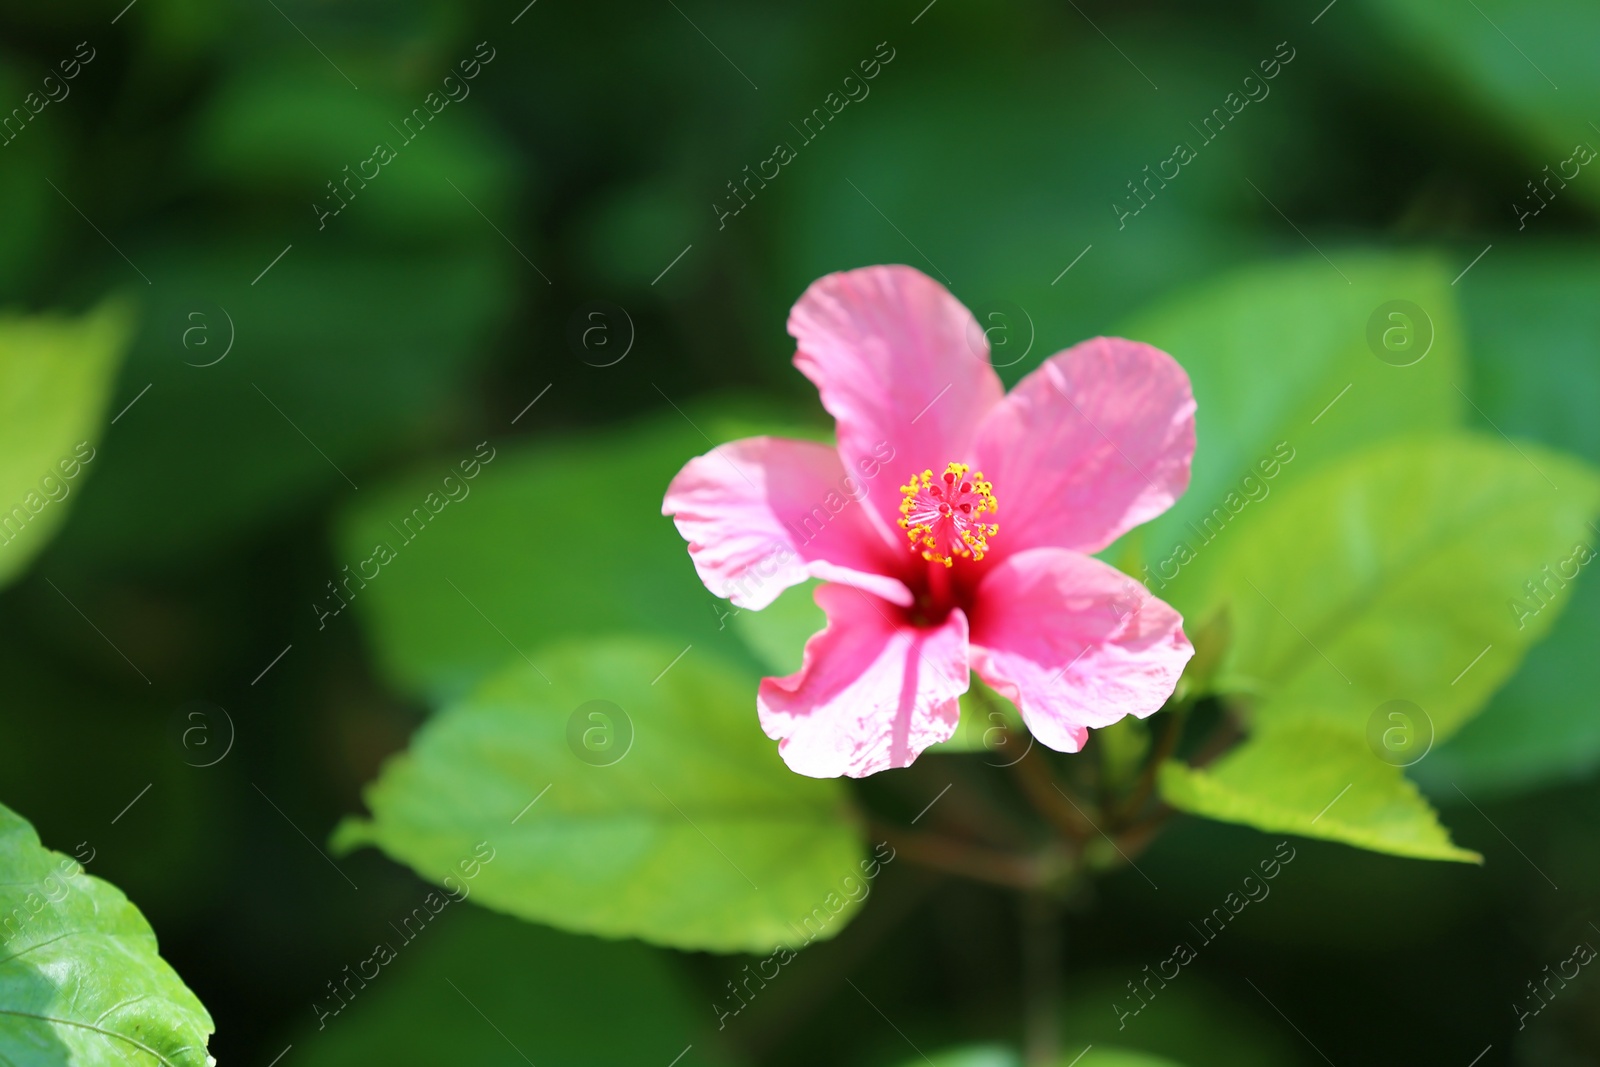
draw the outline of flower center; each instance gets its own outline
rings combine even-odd
[[[981,471],[968,478],[969,465],[951,462],[939,478],[927,469],[900,488],[903,495],[899,525],[906,530],[912,551],[919,551],[925,560],[951,566],[956,556],[980,561],[988,549],[987,538],[997,535],[997,523],[983,521],[998,511],[991,484],[984,480]]]

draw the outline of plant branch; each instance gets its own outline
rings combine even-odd
[[[872,821],[871,832],[913,863],[935,870],[1011,889],[1031,890],[1054,884],[1071,869],[1071,861],[1057,850],[1045,849],[1033,855],[1014,854],[935,834],[909,831]]]
[[[1135,816],[1148,799],[1155,788],[1160,767],[1171,758],[1181,737],[1190,706],[1186,700],[1173,707],[1155,748],[1127,800],[1118,809],[1116,813],[1118,822]]]
[[[1024,1061],[1027,1067],[1055,1067],[1059,1064],[1060,1030],[1058,1012],[1061,960],[1060,941],[1060,909],[1058,901],[1046,893],[1028,892],[1020,900],[1022,924],[1023,991],[1025,1004]]]
[[[1031,751],[1010,767],[1022,790],[1034,807],[1071,840],[1081,843],[1097,833],[1091,817],[1084,812],[1083,806],[1068,790],[1057,783],[1043,757]]]
[[[1190,761],[1194,767],[1203,767],[1213,762],[1224,754],[1246,735],[1239,723],[1236,710],[1233,706],[1225,704],[1226,713],[1222,720]]]
[[[1130,862],[1147,848],[1159,832],[1177,811],[1163,803],[1150,817],[1129,827],[1118,836],[1117,843],[1120,850]]]
[[[1070,840],[1081,843],[1096,832],[1091,820],[1082,810],[1082,805],[1071,793],[1056,782],[1042,754],[1036,757],[1033,750],[1034,738],[1027,737],[1029,747],[1023,756],[1008,765],[1016,778],[1022,791],[1033,807]],[[982,687],[974,687],[971,694],[991,715],[1001,712],[990,693]],[[1005,729],[1007,743],[1023,740],[1022,736]]]

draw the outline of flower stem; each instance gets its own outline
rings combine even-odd
[[[1168,721],[1135,786],[1117,813],[1119,820],[1127,820],[1135,816],[1153,792],[1161,766],[1171,758],[1180,739],[1190,706],[1188,700],[1176,704],[1168,713]]]
[[[1012,765],[1012,770],[1019,785],[1032,805],[1069,839],[1080,843],[1097,833],[1091,818],[1084,810],[1084,805],[1074,798],[1070,790],[1060,785],[1051,773],[1043,751],[1032,751]]]
[[[1058,1011],[1061,959],[1060,905],[1055,898],[1043,892],[1027,892],[1021,898],[1023,978],[1026,1008],[1024,1042],[1024,1061],[1027,1067],[1058,1067],[1060,1040]]]
[[[936,834],[908,831],[873,821],[871,831],[874,836],[885,841],[900,855],[921,866],[1012,889],[1032,890],[1060,879],[1069,868],[1066,859],[1049,852],[1035,856],[1014,854]]]
[[[1036,753],[1030,737],[1030,746],[1023,756],[1009,765],[1021,789],[1033,807],[1070,840],[1081,842],[1096,833],[1092,822],[1070,790],[1057,783],[1049,768],[1046,755],[1042,748]],[[991,716],[1002,713],[992,693],[986,687],[975,685],[970,691],[974,700],[982,705]],[[1022,741],[1021,737],[1011,734],[1007,744],[1012,740]]]

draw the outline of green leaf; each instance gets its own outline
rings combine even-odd
[[[1545,580],[1546,568],[1571,567],[1573,545],[1600,505],[1600,479],[1588,465],[1527,443],[1518,446],[1459,436],[1389,443],[1325,468],[1287,491],[1223,548],[1204,604],[1228,614],[1233,636],[1219,685],[1258,697],[1250,719],[1263,733],[1212,772],[1166,769],[1162,789],[1174,806],[1228,821],[1328,838],[1395,854],[1460,859],[1397,766],[1425,758],[1431,745],[1454,734],[1515,670],[1528,647],[1549,631],[1571,585],[1553,578],[1538,612],[1523,607],[1528,583]],[[1412,703],[1416,738],[1404,752],[1367,746],[1369,724],[1394,699]],[[1372,799],[1345,806],[1343,815],[1314,822],[1317,796],[1331,773],[1372,789]]]
[[[1272,497],[1320,465],[1385,438],[1455,427],[1464,403],[1455,386],[1462,381],[1463,340],[1447,272],[1431,258],[1341,252],[1336,259],[1348,283],[1321,257],[1252,266],[1150,309],[1122,328],[1123,335],[1156,345],[1174,356],[1190,375],[1197,402],[1197,444],[1189,488],[1172,509],[1133,535],[1152,573],[1151,588],[1187,614],[1194,613],[1193,588],[1216,562],[1217,549],[1206,546],[1206,536],[1236,538],[1233,528],[1248,526],[1273,507]],[[1368,343],[1369,322],[1381,306],[1401,299],[1417,305],[1431,324],[1431,347],[1411,366],[1395,366],[1378,358]],[[1416,319],[1409,344],[1423,345],[1425,325]],[[1174,551],[1180,543],[1194,550],[1191,563]]]
[[[499,448],[459,502],[450,503],[420,534],[401,526],[454,465],[448,458],[395,485],[366,490],[340,523],[336,542],[341,563],[367,559],[378,544],[392,545],[399,559],[354,598],[375,638],[379,662],[395,685],[442,701],[453,699],[518,650],[578,635],[623,631],[657,633],[701,651],[717,648],[728,660],[749,666],[753,690],[756,663],[728,625],[729,606],[706,591],[695,573],[682,538],[659,508],[668,483],[688,459],[712,448],[701,428],[718,440],[745,435],[743,425],[727,436],[713,415],[693,409],[691,421],[675,411],[628,429],[538,447]]]
[[[1600,686],[1600,658],[1593,653],[1600,644],[1600,579],[1591,560],[1577,582],[1571,598],[1548,637],[1531,651],[1520,669],[1479,715],[1414,770],[1417,779],[1434,792],[1458,787],[1473,797],[1504,796],[1546,784],[1588,778],[1600,762],[1600,715],[1595,714]],[[1580,538],[1592,550],[1600,553],[1600,535]]]
[[[43,847],[30,823],[0,804],[0,1060],[29,1067],[109,1067],[125,1065],[208,1067],[207,1041],[215,1026],[206,1010],[159,955],[155,935],[138,911],[115,886],[86,874],[78,862]]]
[[[1467,9],[1445,0],[1364,0],[1377,25],[1413,51],[1417,62],[1443,74],[1455,91],[1480,104],[1507,134],[1528,148],[1530,160],[1549,165],[1551,175],[1579,142],[1600,147],[1589,105],[1600,93],[1600,69],[1594,62],[1592,43],[1600,37],[1600,7],[1577,0],[1477,0]],[[1600,181],[1584,167],[1567,191],[1558,179],[1540,191],[1544,197],[1570,195],[1600,202]],[[1536,208],[1539,202],[1520,186],[1514,195],[1526,206]],[[1529,170],[1526,179],[1540,184],[1547,174],[1537,164]],[[1517,218],[1508,203],[1505,221]]]
[[[428,878],[442,882],[483,841],[496,853],[473,887],[474,899],[502,911],[576,932],[641,939],[680,948],[763,952],[808,941],[806,921],[815,917],[823,938],[836,934],[856,907],[840,887],[845,879],[859,880],[861,840],[840,782],[799,777],[786,768],[756,722],[753,685],[697,648],[686,653],[666,642],[616,638],[535,651],[532,664],[516,659],[467,697],[437,714],[365,792],[372,821],[347,820],[336,833],[337,848],[373,843]]]
[[[321,1026],[309,1025],[294,1043],[301,1067],[367,1067],[374,1064],[491,1064],[531,1062],[619,1067],[666,1060],[692,1041],[692,1064],[725,1063],[705,1002],[691,1001],[690,986],[671,955],[636,943],[614,943],[568,935],[474,908],[468,904],[449,903],[429,924],[406,923],[411,941],[379,931],[389,952],[351,961],[351,973],[374,975],[368,984],[346,983],[347,1008],[325,991],[315,1002]],[[628,1025],[616,1025],[618,1011],[626,1014]]]
[[[1600,258],[1590,248],[1536,245],[1496,250],[1473,270],[1472,299],[1463,307],[1473,341],[1473,399],[1483,413],[1468,414],[1487,428],[1487,419],[1511,436],[1532,438],[1600,463],[1600,359],[1600,304],[1592,296],[1600,287]],[[1600,582],[1586,565],[1570,601],[1546,639],[1532,650],[1517,673],[1476,718],[1416,770],[1418,779],[1431,789],[1456,785],[1474,797],[1504,795],[1550,782],[1576,780],[1600,767],[1600,715],[1595,714],[1596,693],[1600,693],[1600,658],[1591,653],[1600,643]],[[1600,552],[1600,531],[1591,526],[1579,536],[1592,549]]]
[[[0,586],[17,576],[60,526],[92,460],[117,370],[132,328],[129,308],[109,301],[83,317],[0,315]]]
[[[1256,719],[1326,718],[1359,735],[1372,711],[1391,698],[1420,704],[1440,741],[1456,731],[1514,671],[1525,651],[1548,631],[1570,591],[1552,580],[1544,608],[1531,615],[1520,611],[1529,583],[1545,579],[1542,567],[1560,567],[1600,506],[1600,476],[1585,463],[1526,443],[1516,446],[1479,437],[1452,436],[1388,443],[1326,468],[1272,500],[1257,523],[1228,538],[1203,604],[1230,612],[1232,641],[1220,685],[1263,694]]]
[[[1328,725],[1304,721],[1260,731],[1214,766],[1201,770],[1174,761],[1163,765],[1160,775],[1161,796],[1175,808],[1222,821],[1251,826],[1269,833],[1289,833],[1345,843],[1376,851],[1410,858],[1482,862],[1479,854],[1455,847],[1426,800],[1399,768],[1377,758],[1362,738]]]

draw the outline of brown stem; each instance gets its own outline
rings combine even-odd
[[[1036,809],[1069,838],[1076,842],[1082,842],[1097,832],[1090,816],[1084,811],[1083,804],[1055,780],[1042,754],[1031,751],[1012,765],[1012,770],[1022,790]]]
[[[1031,823],[1023,819],[1013,804],[1004,803],[992,793],[978,777],[981,772],[975,761],[950,761],[945,773],[951,778],[949,794],[927,811],[928,818],[922,821],[923,829],[939,832],[1003,849],[1025,847],[1033,837]],[[904,783],[904,796],[918,807],[927,804],[927,780],[912,779]]]
[[[1176,811],[1162,804],[1150,817],[1126,829],[1118,838],[1118,846],[1122,853],[1131,861],[1145,850]]]
[[[1178,704],[1170,711],[1168,720],[1153,752],[1128,798],[1116,812],[1118,822],[1131,818],[1138,813],[1150,796],[1155,786],[1160,768],[1173,754],[1181,737],[1189,706],[1185,701]]]
[[[1203,767],[1213,762],[1234,746],[1245,734],[1238,724],[1233,708],[1229,708],[1226,716],[1189,762],[1196,767]]]
[[[1060,946],[1060,913],[1058,900],[1045,893],[1029,892],[1021,900],[1024,982],[1023,990],[1026,1007],[1024,1042],[1024,1061],[1027,1067],[1059,1067],[1060,1030],[1058,1014],[1061,957]]]
[[[1068,868],[1064,858],[1053,852],[1044,852],[1031,856],[1013,854],[938,835],[901,830],[874,821],[871,825],[872,834],[890,845],[896,853],[921,866],[987,883],[1014,889],[1031,890],[1050,884],[1060,878]]]
[[[1034,739],[1027,737],[1028,748],[1023,756],[1008,765],[1024,794],[1035,809],[1072,841],[1081,842],[1096,832],[1092,821],[1082,808],[1082,804],[1066,789],[1057,784],[1041,752],[1036,757]],[[992,714],[1000,711],[989,692],[980,686],[972,690],[973,698],[984,705],[986,710]],[[1022,737],[1007,730],[1007,741],[1021,741]]]

